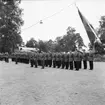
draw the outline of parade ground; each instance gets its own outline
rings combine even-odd
[[[94,70],[89,70],[89,68],[86,70],[82,69],[78,71],[72,70],[61,69],[53,68],[49,68],[41,69],[41,67],[35,68],[31,68],[29,64],[24,64],[20,63],[16,65],[14,62],[5,63],[4,61],[0,61],[0,105],[105,105],[105,63],[103,62],[95,62],[94,65]]]

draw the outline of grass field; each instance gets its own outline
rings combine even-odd
[[[105,105],[105,63],[103,62],[95,62],[94,65],[94,70],[90,71],[88,67],[87,71],[82,69],[78,71],[72,70],[74,71],[70,70],[61,69],[49,68],[41,69],[41,67],[35,68],[31,68],[30,65],[24,64],[20,64],[20,62],[17,66],[14,62],[6,63],[4,61],[0,61],[0,105]]]

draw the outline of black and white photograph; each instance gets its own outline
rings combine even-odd
[[[105,1],[103,0],[0,0],[0,105],[105,105]]]

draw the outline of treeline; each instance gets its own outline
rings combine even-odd
[[[83,42],[83,40],[79,33],[76,33],[76,30],[74,28],[70,27],[67,28],[67,33],[64,35],[60,37],[57,37],[54,41],[50,39],[49,41],[43,41],[41,40],[37,41],[33,38],[31,38],[28,42],[27,40],[26,47],[30,47],[37,48],[42,51],[47,52],[65,52],[63,51],[67,52],[71,50],[74,51],[76,47],[81,48],[83,46],[85,46]]]

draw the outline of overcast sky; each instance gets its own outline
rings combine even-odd
[[[40,40],[38,39],[45,40],[50,40],[48,39],[56,40],[54,39],[58,36],[62,36],[66,34],[66,30],[68,26],[70,26],[76,29],[76,32],[80,33],[80,34],[84,41],[85,45],[88,45],[89,41],[86,32],[79,16],[76,8],[74,4],[74,0],[22,0],[20,7],[24,9],[23,13],[24,13],[23,17],[22,17],[24,21],[24,26],[22,26],[22,31],[21,35],[23,39],[24,42],[28,41],[29,39],[33,37],[36,40]],[[95,28],[99,27],[99,21],[101,16],[105,15],[105,1],[103,0],[75,0],[76,4],[82,13],[93,26]],[[43,20],[43,24],[36,23],[41,20]],[[27,28],[33,25],[33,24],[37,24],[30,28]]]

